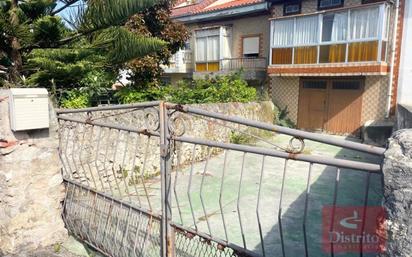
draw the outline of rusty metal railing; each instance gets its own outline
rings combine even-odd
[[[265,70],[267,67],[267,62],[266,58],[262,57],[242,57],[238,58],[224,58],[220,60],[220,64],[221,70],[231,71],[236,70],[242,69],[249,70]]]
[[[152,102],[127,105],[97,107],[75,110],[58,110],[60,145],[59,149],[66,189],[65,205],[63,216],[69,231],[106,255],[111,256],[303,256],[321,256],[318,247],[317,229],[320,205],[338,206],[339,201],[352,204],[356,203],[365,207],[361,217],[366,218],[366,207],[377,202],[380,195],[381,157],[385,149],[336,138],[208,111],[193,107],[161,102]],[[307,144],[315,143],[335,148],[338,156],[317,154],[309,151]],[[366,161],[355,155],[347,159],[346,148],[366,155]],[[280,133],[290,137],[289,144],[283,145],[275,140]],[[233,139],[234,133],[251,137],[250,142],[240,142]],[[333,242],[330,246],[333,255]]]

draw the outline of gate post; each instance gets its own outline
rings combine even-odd
[[[161,225],[161,257],[170,257],[174,256],[174,250],[172,237],[173,237],[172,229],[170,225],[171,219],[171,197],[170,193],[171,183],[171,174],[170,176],[171,168],[171,156],[169,134],[168,117],[169,119],[168,112],[165,102],[161,101],[159,107],[159,113],[160,135],[160,159],[161,181],[161,206],[162,210]]]

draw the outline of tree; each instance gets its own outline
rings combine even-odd
[[[161,2],[147,9],[143,12],[132,16],[126,24],[126,28],[130,31],[138,35],[141,34],[150,37],[155,37],[167,42],[167,44],[154,53],[147,55],[142,58],[135,59],[126,65],[127,69],[131,70],[130,77],[134,88],[139,89],[145,88],[149,85],[159,85],[159,79],[163,72],[163,69],[159,66],[162,64],[169,65],[169,58],[181,48],[182,48],[189,37],[189,33],[184,25],[172,21],[170,17],[170,11],[172,2]]]
[[[165,42],[158,38],[131,32],[123,26],[130,17],[137,13],[141,12],[157,3],[157,0],[87,0],[87,6],[81,4],[72,22],[73,28],[68,29],[57,14],[80,0],[0,0],[0,69],[6,71],[6,80],[13,83],[19,82],[22,75],[33,72],[34,65],[26,67],[29,58],[42,58],[47,63],[41,63],[50,67],[54,64],[46,61],[52,56],[70,56],[75,50],[81,55],[85,55],[91,59],[102,55],[100,65],[107,67],[120,64],[125,62],[157,51],[164,46]],[[39,64],[38,60],[32,60],[31,64]],[[86,44],[78,44],[79,40]]]

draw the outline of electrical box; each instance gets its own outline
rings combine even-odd
[[[30,130],[34,129],[49,128],[49,112],[48,93],[46,89],[42,88],[10,88],[9,103],[9,108],[11,129],[14,131]]]

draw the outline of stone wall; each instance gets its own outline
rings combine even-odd
[[[399,130],[394,133],[389,141],[389,147],[385,154],[385,159],[383,167],[384,179],[384,205],[387,211],[388,217],[388,228],[387,251],[379,256],[384,257],[394,256],[401,257],[407,257],[411,256],[412,250],[412,129],[406,130]]]
[[[52,122],[50,130],[38,130],[27,132],[19,132],[13,133],[10,129],[8,107],[8,91],[0,89],[0,220],[0,256],[25,252],[30,252],[37,248],[51,245],[62,242],[68,235],[61,218],[61,202],[64,198],[64,191],[57,148],[58,144],[56,129],[56,121]]]
[[[112,188],[118,188],[119,184],[132,185],[136,176],[140,178],[143,172],[144,177],[157,175],[160,170],[159,138],[154,136],[150,137],[145,135],[112,129],[68,122],[61,122],[63,161],[67,176],[100,189],[108,190]],[[183,123],[185,128],[185,136],[220,142],[229,142],[232,129],[247,130],[246,126],[191,115],[183,113],[179,113],[180,118],[176,125],[181,128]],[[232,116],[236,116],[258,121],[273,123],[274,119],[274,107],[271,101],[259,103],[236,103],[196,104],[191,106],[210,111]],[[151,112],[155,113],[155,109],[151,108],[144,110],[117,110],[93,112],[88,118],[106,124],[141,129],[147,128],[145,121],[145,114]],[[194,161],[203,160],[208,153],[207,147],[203,146],[176,142],[175,152],[180,152],[180,164],[184,165]],[[75,113],[62,115],[84,120],[89,116],[84,113]],[[177,155],[173,154],[173,163],[177,164]],[[212,153],[216,153],[219,149],[213,149]]]
[[[412,107],[411,105],[399,104],[397,105],[396,116],[396,129],[399,129],[412,128]]]

